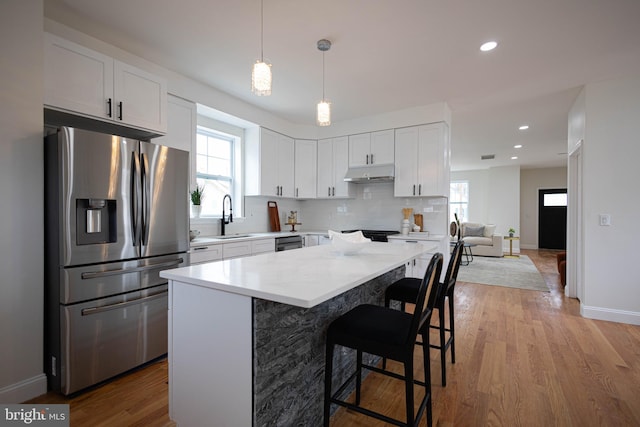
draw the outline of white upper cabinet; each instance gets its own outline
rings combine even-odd
[[[76,114],[113,122],[132,127],[149,130],[163,135],[167,130],[167,85],[165,80],[150,73],[49,33],[45,33],[45,89],[44,104],[48,107]]]
[[[151,142],[170,147],[191,152],[195,152],[196,131],[197,123],[197,108],[195,103],[183,99],[172,95],[168,95],[167,103],[168,105],[167,134],[161,137],[155,138]]]
[[[295,186],[295,197],[303,199],[316,198],[317,174],[317,140],[295,140],[295,159],[294,164],[295,174],[294,178]]]
[[[375,164],[394,164],[394,130],[389,130],[353,135],[349,136],[349,166],[365,166]]]
[[[172,95],[168,95],[167,102],[167,134],[157,138],[153,138],[150,142],[190,152],[190,172],[189,176],[194,180],[189,187],[195,187],[195,172],[192,176],[191,171],[195,171],[196,149],[197,108],[195,103],[183,99]]]
[[[348,161],[349,144],[348,137],[341,137],[318,140],[318,152],[317,191],[317,198],[347,198],[354,197],[352,184],[344,181],[344,178],[349,166]]]
[[[246,195],[253,196],[257,195],[294,198],[294,139],[264,128],[247,131],[246,150]]]
[[[399,197],[408,197],[449,196],[450,149],[448,127],[444,122],[404,128],[395,130],[395,167],[394,196]]]

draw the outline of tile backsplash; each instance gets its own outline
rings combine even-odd
[[[290,211],[297,211],[297,219],[302,224],[295,229],[302,231],[325,231],[329,229],[340,230],[363,228],[369,229],[400,230],[403,217],[402,208],[413,208],[413,213],[422,213],[424,229],[432,234],[446,234],[448,230],[448,199],[444,197],[400,198],[393,197],[393,183],[377,183],[373,184],[355,184],[355,199],[316,199],[304,200],[263,197],[245,197],[244,216],[226,227],[228,234],[238,233],[271,231],[269,225],[267,202],[271,200],[277,202],[282,231],[291,230],[285,222]],[[220,235],[220,219],[192,219],[191,229],[198,229],[202,236]],[[413,216],[409,219],[413,222]]]

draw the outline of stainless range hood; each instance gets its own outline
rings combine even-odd
[[[344,181],[357,183],[384,182],[389,182],[394,180],[395,169],[393,164],[382,164],[378,165],[374,165],[355,167],[350,167],[345,176]]]

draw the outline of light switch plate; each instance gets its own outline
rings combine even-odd
[[[610,226],[611,224],[611,218],[609,214],[600,214],[599,217],[599,222],[600,226]]]

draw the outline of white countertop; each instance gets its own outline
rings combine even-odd
[[[369,242],[360,253],[349,255],[337,255],[332,245],[323,245],[287,251],[267,253],[250,257],[232,259],[161,271],[160,276],[168,279],[190,284],[307,308],[317,305],[404,264],[426,252],[433,252],[437,247],[436,243],[391,244],[380,242]]]
[[[388,236],[388,239],[401,240],[409,240],[430,241],[441,241],[446,235],[440,235],[422,232],[410,232],[408,235],[398,234]]]
[[[207,245],[241,241],[261,239],[303,235],[308,235],[312,234],[317,235],[327,235],[328,231],[298,231],[294,232],[288,231],[283,231],[279,232],[268,232],[246,233],[237,233],[244,237],[238,237],[228,238],[233,235],[226,236],[226,238],[220,238],[221,236],[200,236],[190,241],[190,247],[202,245]]]

